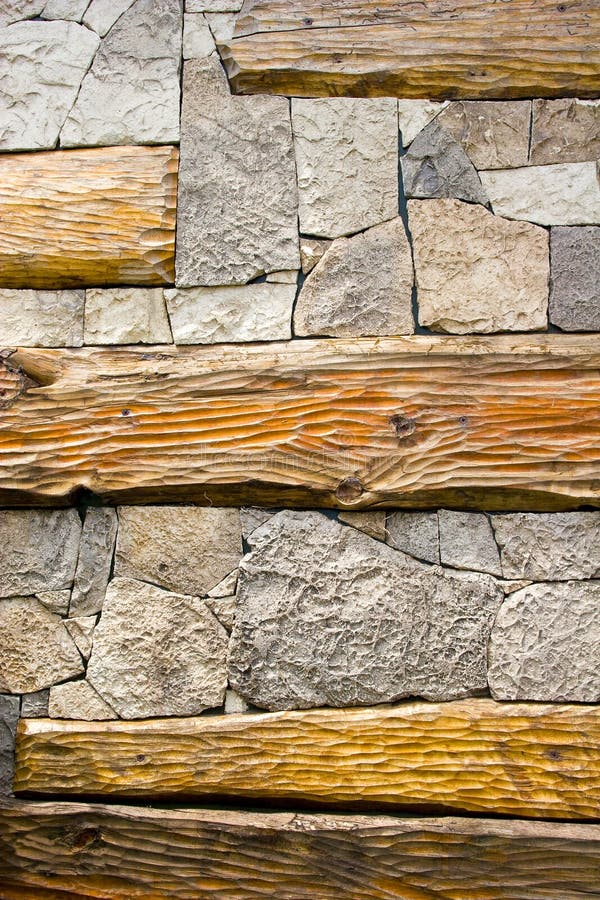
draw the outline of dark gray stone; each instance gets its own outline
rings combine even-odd
[[[551,277],[549,310],[551,323],[566,331],[600,331],[600,227],[594,226],[574,227],[555,227],[551,229],[550,247],[551,257]]]
[[[50,689],[46,688],[41,690],[23,695],[21,703],[21,716],[24,718],[43,718],[48,716],[49,699]]]
[[[70,605],[70,616],[88,616],[101,610],[110,574],[117,533],[118,523],[116,510],[111,508],[92,508],[87,511],[82,533],[79,555]]]
[[[19,715],[20,701],[18,697],[0,694],[0,797],[11,795],[14,773],[14,749],[16,730]]]
[[[405,193],[408,198],[454,198],[486,205],[488,199],[475,168],[462,146],[434,120],[415,138],[406,154],[401,160],[403,181]]]

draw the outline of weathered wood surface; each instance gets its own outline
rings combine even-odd
[[[69,503],[82,487],[110,502],[187,501],[228,504],[251,501],[275,505],[357,507],[378,506],[429,507],[447,505],[467,508],[510,509],[563,509],[600,504],[600,347],[595,336],[442,337],[299,341],[272,345],[61,350],[22,349],[7,358],[16,387],[5,396],[0,416],[0,503],[19,505]],[[24,373],[41,386],[18,385]]]
[[[146,285],[172,283],[174,279],[174,247],[178,152],[176,147],[123,147],[117,147],[1,155],[0,160],[0,288],[58,288],[113,284]]]
[[[182,809],[156,809],[68,803],[29,803],[0,801],[0,881],[4,898],[65,896],[44,891],[69,892],[69,896],[92,898],[179,898],[187,900],[210,898],[294,900],[374,900],[444,898],[448,900],[549,900],[577,900],[600,896],[600,826],[452,818],[433,819],[274,813],[253,813]]]
[[[423,811],[440,810],[537,818],[600,819],[600,707],[577,705],[505,704],[483,699],[438,704],[418,702],[362,709],[322,710],[198,718],[92,723],[43,719],[22,719],[17,732],[15,792],[37,795],[167,798],[184,797],[234,798],[235,803],[260,800],[335,806],[402,807]]]
[[[600,6],[596,0],[560,3],[553,0],[429,0],[425,3],[393,0],[247,0],[238,17],[234,38],[222,51],[233,88],[240,93],[264,92],[304,96],[389,96],[452,99],[462,98],[591,97],[600,95]]]

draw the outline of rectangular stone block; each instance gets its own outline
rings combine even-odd
[[[84,311],[84,291],[48,291],[0,289],[0,343],[6,346],[37,346],[54,347],[83,346]]]

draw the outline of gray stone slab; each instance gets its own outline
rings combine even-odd
[[[451,103],[439,115],[438,124],[451,134],[456,141],[463,147],[476,169],[504,169],[528,165],[531,100],[524,101],[460,101]]]
[[[109,508],[89,508],[86,513],[82,534],[73,590],[70,603],[70,616],[86,616],[101,611],[111,570],[117,533],[118,523],[116,510]]]
[[[20,699],[16,697],[0,694],[0,797],[11,796],[14,773],[14,751],[16,731],[19,715]]]
[[[48,717],[49,703],[49,697],[50,689],[46,688],[41,690],[23,695],[21,699],[21,716],[24,718],[43,718]]]
[[[520,513],[492,516],[492,522],[501,557],[504,579],[528,579],[544,581],[564,581],[572,579],[600,578],[600,512],[562,512],[558,513]]]
[[[0,597],[8,597],[23,594],[32,594],[41,591],[56,591],[70,588],[75,574],[81,531],[81,523],[76,510],[0,510]]]
[[[441,564],[461,569],[478,571],[501,577],[502,571],[499,552],[489,518],[484,513],[458,511],[443,509],[438,511]]]
[[[439,530],[437,512],[405,512],[399,511],[388,514],[386,526],[387,530],[386,542],[394,548],[423,561],[440,565]]]
[[[413,141],[408,151],[401,159],[402,175],[405,194],[409,198],[455,198],[486,205],[488,199],[474,166],[462,146],[444,129],[439,125],[439,116],[425,128]]]
[[[549,308],[550,322],[565,331],[600,331],[600,227],[594,226],[585,227],[555,227],[551,229],[550,246],[551,279]]]
[[[600,100],[560,99],[535,99],[533,103],[533,113],[530,160],[532,164],[539,165],[567,162],[594,161],[600,159]]]

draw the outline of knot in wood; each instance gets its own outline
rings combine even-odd
[[[409,417],[398,414],[396,414],[389,417],[389,422],[398,437],[401,438],[407,437],[411,435],[415,432],[416,426],[415,420]]]
[[[363,492],[363,486],[359,479],[355,477],[348,477],[340,482],[335,492],[335,495],[338,500],[343,503],[349,503],[359,498]]]

